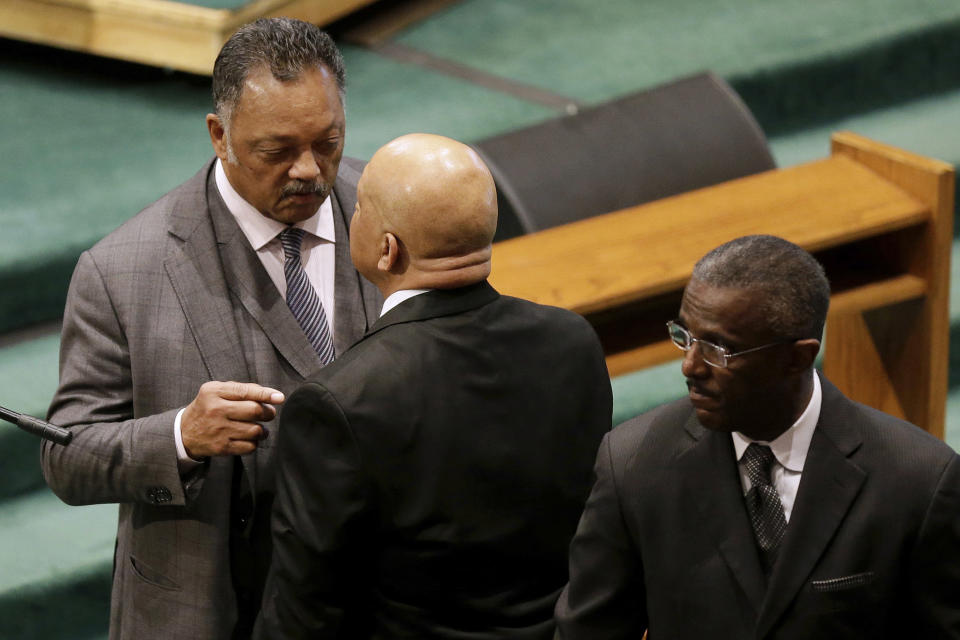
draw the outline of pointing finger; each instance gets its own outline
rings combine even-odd
[[[278,390],[252,383],[224,382],[218,393],[222,399],[238,401],[245,400],[274,404],[281,404],[284,400],[284,395]]]

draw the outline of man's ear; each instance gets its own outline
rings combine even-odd
[[[212,145],[215,153],[222,162],[227,162],[227,142],[225,129],[222,124],[219,117],[213,113],[209,113],[206,117],[206,121]]]
[[[819,340],[810,338],[795,341],[791,346],[791,360],[789,364],[789,368],[791,372],[800,372],[809,370],[814,364],[816,357],[819,352],[821,344]]]
[[[400,260],[400,247],[399,242],[395,235],[391,232],[385,232],[381,238],[380,249],[380,257],[378,261],[378,270],[385,272],[391,272]]]

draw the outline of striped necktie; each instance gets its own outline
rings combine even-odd
[[[287,285],[286,300],[289,307],[301,326],[306,336],[320,357],[321,361],[325,365],[334,360],[334,348],[332,336],[322,304],[316,291],[310,282],[303,268],[301,260],[301,246],[304,233],[302,229],[290,227],[279,235],[285,256],[284,272]]]
[[[747,448],[743,456],[747,474],[752,485],[745,498],[748,512],[765,570],[769,575],[775,562],[781,541],[786,529],[786,522],[783,507],[776,489],[771,482],[771,467],[775,458],[769,447],[752,443]]]

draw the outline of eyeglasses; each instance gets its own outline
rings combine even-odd
[[[738,356],[793,341],[794,340],[783,340],[740,351],[732,354],[724,347],[702,339],[694,338],[687,329],[674,320],[666,323],[669,335],[674,345],[685,352],[689,351],[695,343],[700,345],[700,354],[705,363],[716,368],[727,368],[729,359]]]

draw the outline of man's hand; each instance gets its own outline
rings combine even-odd
[[[181,436],[185,450],[191,458],[198,459],[211,456],[240,455],[250,453],[256,449],[258,441],[266,437],[266,432],[256,421],[269,421],[276,416],[277,411],[273,405],[280,405],[285,399],[280,391],[251,383],[222,382],[212,381],[202,385],[196,397],[186,408],[181,417]]]

